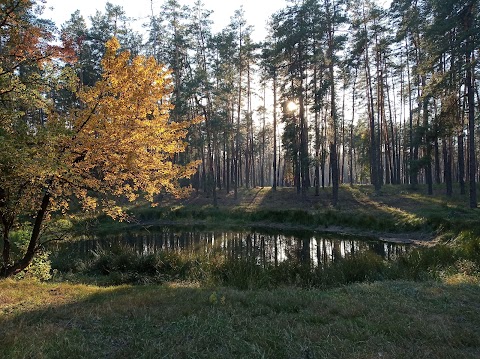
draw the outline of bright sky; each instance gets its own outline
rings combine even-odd
[[[266,35],[265,29],[267,20],[271,14],[285,6],[285,0],[204,0],[205,8],[214,12],[209,16],[213,22],[213,31],[217,32],[227,26],[234,11],[243,6],[248,24],[254,26],[254,31],[253,38],[258,41],[264,39]],[[79,10],[86,20],[98,10],[104,12],[107,0],[83,0],[79,1],[63,0],[47,0],[44,17],[52,19],[59,26],[66,21],[75,10]],[[137,20],[135,28],[140,31],[142,23],[147,22],[147,17],[151,14],[152,2],[154,13],[159,13],[163,0],[110,0],[109,2],[113,4],[122,6],[128,16]],[[196,0],[178,0],[182,4],[192,6]]]

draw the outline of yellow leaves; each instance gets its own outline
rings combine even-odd
[[[82,107],[62,113],[48,112],[46,125],[36,127],[33,133],[26,125],[22,132],[15,132],[12,125],[7,125],[8,118],[0,112],[0,188],[19,194],[12,202],[11,208],[22,208],[23,213],[37,211],[44,191],[48,188],[52,196],[52,209],[66,210],[72,197],[76,197],[84,210],[93,211],[104,210],[114,218],[126,218],[113,199],[120,197],[134,202],[140,194],[152,202],[156,194],[165,190],[179,196],[187,189],[179,189],[178,180],[195,173],[197,163],[182,166],[171,162],[176,155],[184,151],[186,146],[185,139],[188,127],[197,120],[187,123],[175,123],[170,121],[168,114],[172,106],[168,101],[171,89],[170,73],[153,59],[140,56],[131,59],[129,52],[119,52],[119,42],[113,38],[106,45],[107,49],[103,62],[103,76],[93,87],[82,89],[77,95],[82,103]],[[73,85],[72,73],[65,73],[64,87]],[[64,118],[66,112],[70,117]]]
[[[103,203],[104,212],[111,217],[118,220],[123,221],[128,219],[128,215],[127,214],[123,212],[122,208],[116,205],[115,201],[111,200],[108,200]]]
[[[97,207],[97,201],[95,198],[89,197],[87,197],[83,199],[82,204],[83,209],[87,211],[90,210],[95,210]]]
[[[120,48],[120,43],[117,38],[113,37],[107,41],[105,45],[106,51],[106,53],[104,57],[106,59],[108,59],[115,56],[117,52]]]
[[[84,179],[99,179],[99,191],[125,197],[131,201],[135,200],[141,191],[148,200],[153,200],[154,195],[163,190],[179,194],[177,180],[191,174],[196,165],[186,167],[172,164],[171,160],[177,154],[185,150],[186,144],[184,140],[190,123],[175,124],[169,120],[168,113],[172,106],[168,101],[171,89],[169,72],[151,58],[140,56],[131,59],[128,52],[119,52],[119,43],[115,38],[106,43],[107,50],[102,63],[104,70],[102,78],[94,87],[85,89],[78,95],[85,106],[75,121],[75,135],[68,149],[76,153],[87,153],[80,164],[74,167],[76,175]],[[109,210],[110,214],[117,216],[115,211]]]

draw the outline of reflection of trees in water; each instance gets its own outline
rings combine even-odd
[[[257,232],[185,231],[166,227],[153,231],[149,231],[124,233],[113,236],[98,237],[93,239],[81,239],[72,243],[61,244],[59,250],[64,249],[82,255],[97,251],[101,248],[106,250],[119,246],[126,246],[132,249],[138,254],[145,255],[161,251],[171,251],[205,255],[223,255],[230,258],[239,259],[250,259],[261,265],[272,264],[277,265],[286,260],[307,263],[314,266],[324,266],[329,263],[348,257],[353,257],[368,250],[388,260],[393,259],[407,250],[407,246],[376,241],[319,235],[310,235],[306,234],[295,236],[280,234],[265,234]]]

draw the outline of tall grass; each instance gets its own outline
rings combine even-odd
[[[255,258],[236,258],[220,252],[214,252],[202,254],[185,253],[172,251],[161,251],[153,254],[143,255],[136,253],[131,247],[118,245],[111,248],[100,249],[85,258],[58,255],[52,258],[52,266],[57,272],[57,280],[68,273],[87,276],[106,284],[143,283],[170,281],[194,281],[208,284],[230,286],[242,289],[255,288],[270,288],[288,285],[303,287],[316,287],[325,288],[358,282],[370,282],[388,279],[403,279],[408,280],[437,279],[443,276],[459,273],[476,276],[480,275],[480,238],[469,232],[463,232],[453,243],[436,245],[432,247],[414,249],[392,261],[386,261],[376,254],[371,252],[357,253],[357,255],[339,259],[331,263],[316,266],[293,259],[288,259],[275,265],[273,263],[259,264]]]

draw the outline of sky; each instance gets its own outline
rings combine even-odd
[[[243,6],[248,23],[254,27],[253,39],[257,41],[263,40],[267,33],[265,29],[267,20],[271,14],[285,6],[285,0],[203,0],[205,4],[205,8],[214,12],[210,15],[213,25],[213,31],[217,32],[227,26],[234,11]],[[106,0],[83,0],[79,1],[61,0],[46,0],[46,8],[43,17],[51,19],[59,26],[70,18],[71,14],[78,9],[86,20],[98,10],[104,12]],[[141,31],[141,25],[147,21],[152,12],[152,5],[154,13],[158,14],[164,0],[111,0],[109,2],[115,5],[119,5],[123,7],[128,17],[136,19],[135,30]],[[195,0],[177,0],[183,5],[193,6]]]

